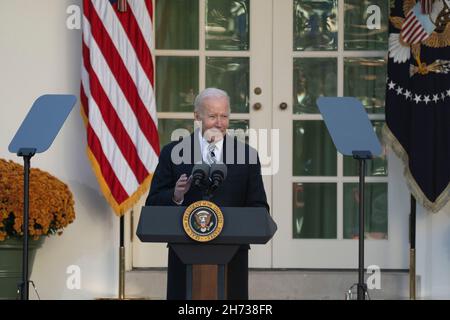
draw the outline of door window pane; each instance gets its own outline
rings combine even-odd
[[[178,129],[187,129],[191,134],[194,130],[194,119],[158,119],[158,130],[160,143],[161,147],[171,142],[172,133]],[[180,137],[178,135],[175,139]],[[186,131],[186,135],[188,135],[187,133]]]
[[[371,160],[366,161],[366,174],[369,176],[388,176],[388,164],[386,156],[387,152],[385,144],[382,144],[382,153],[380,157],[377,157]],[[359,162],[351,157],[349,156],[344,156],[344,176],[359,176]],[[384,121],[373,121],[372,123],[375,131],[381,143],[382,140],[382,128],[384,125]]]
[[[385,60],[380,58],[344,58],[344,95],[358,98],[366,108],[367,112],[372,114],[379,113],[384,113],[384,106],[386,83],[386,75],[387,69]]]
[[[387,183],[366,183],[365,188],[365,239],[388,239],[388,224],[387,201]],[[344,238],[349,239],[358,239],[359,229],[359,185],[356,183],[345,183],[344,188]]]
[[[354,0],[345,0],[344,46],[345,50],[387,50],[388,22],[388,0],[372,0],[368,1]]]
[[[294,176],[336,176],[337,172],[337,153],[334,145],[323,121],[293,121],[293,128],[294,132],[293,141],[293,172]]]
[[[198,0],[156,0],[155,21],[155,31],[156,49],[182,49],[186,50],[191,49],[198,49],[199,45],[199,4]]]
[[[338,20],[337,16],[338,8],[338,0],[325,0],[321,1],[313,0],[294,0],[293,26],[294,40],[293,38],[294,47],[294,51],[315,50],[337,50],[338,30]]]
[[[249,127],[249,120],[243,120],[233,119],[235,120],[230,120],[229,130],[230,129],[231,129],[231,133],[235,136],[242,142],[248,143],[249,141],[249,131],[248,133]]]
[[[158,56],[156,59],[156,96],[157,110],[160,112],[194,112],[194,101],[195,97],[198,93],[199,81],[199,62],[198,57],[176,57]]]
[[[319,113],[316,103],[316,99],[320,96],[337,96],[337,60],[334,58],[299,58],[294,60],[293,73],[293,107],[293,112],[296,114],[309,113]]]
[[[249,58],[226,57],[206,57],[206,87],[216,87],[226,91],[229,95],[231,108],[232,113],[249,113]]]
[[[335,239],[337,236],[337,216],[336,207],[337,203],[336,188],[336,184],[332,183],[293,183],[293,238],[312,239]]]
[[[249,50],[249,28],[250,6],[250,0],[236,0],[232,1],[228,0],[206,0],[206,50]]]

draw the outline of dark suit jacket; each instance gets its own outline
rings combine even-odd
[[[230,136],[225,136],[222,153],[222,160],[227,166],[227,178],[215,192],[210,200],[220,207],[265,207],[269,210],[261,174],[261,167],[256,150]],[[146,206],[176,206],[172,199],[176,182],[182,174],[190,175],[195,163],[202,162],[202,158],[198,136],[198,131],[179,141],[170,143],[163,148],[160,155],[159,162],[154,174],[150,192],[146,201]],[[227,299],[248,299],[248,253],[249,245],[242,247],[227,266]],[[167,299],[185,299],[186,287],[186,267],[169,246],[167,294]],[[204,192],[192,185],[190,189],[184,196],[183,206],[188,206],[192,203],[203,199]],[[183,162],[177,161],[182,158]]]
[[[243,143],[234,138],[225,135],[222,154],[222,159],[227,166],[227,176],[224,182],[216,191],[210,200],[220,207],[265,207],[269,210],[262,179],[259,158],[256,151],[247,144]],[[180,141],[170,143],[163,148],[160,155],[159,162],[154,174],[150,192],[146,201],[146,205],[154,205],[171,206],[176,205],[172,200],[174,189],[176,182],[182,174],[190,175],[195,163],[201,162],[201,155],[197,132],[196,132]],[[183,206],[188,206],[192,203],[203,199],[203,192],[199,189],[191,186],[190,190],[185,194]],[[184,163],[174,164],[171,157],[173,151],[179,158],[183,158],[189,163]],[[191,154],[185,154],[190,151]]]

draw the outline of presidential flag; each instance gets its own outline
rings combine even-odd
[[[412,194],[426,208],[434,212],[438,211],[450,200],[450,0],[423,1],[407,0],[396,0],[390,16],[388,76],[386,91],[386,116],[385,137],[405,164],[405,175]],[[415,27],[410,27],[413,22]]]
[[[152,0],[109,1],[101,0],[83,0],[83,27],[81,85],[82,114],[87,127],[87,151],[89,159],[104,195],[117,214],[122,214],[132,206],[149,187],[152,175],[156,167],[160,150],[157,128],[157,118],[154,91],[154,72],[152,54]]]

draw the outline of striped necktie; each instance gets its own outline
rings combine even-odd
[[[208,145],[207,152],[207,160],[209,165],[215,164],[217,161],[215,153],[216,145],[212,143]]]

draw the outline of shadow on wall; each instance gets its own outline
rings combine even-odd
[[[70,180],[69,183],[74,194],[76,199],[82,203],[77,204],[75,203],[76,208],[81,205],[85,208],[95,208],[94,212],[90,212],[88,213],[96,223],[98,219],[103,224],[107,221],[109,221],[105,219],[108,218],[113,214],[113,212],[100,190],[89,185],[81,183],[75,180]]]

